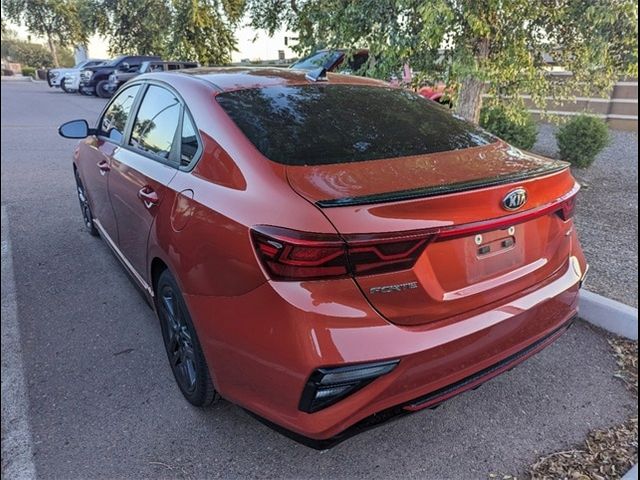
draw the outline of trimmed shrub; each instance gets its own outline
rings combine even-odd
[[[608,144],[610,139],[608,127],[604,120],[593,116],[581,114],[560,127],[556,133],[556,137],[561,158],[570,162],[574,165],[581,168],[585,168],[591,165],[597,156],[604,148]]]
[[[23,76],[28,76],[33,77],[35,73],[36,69],[31,67],[22,67],[22,68],[21,72]]]
[[[532,148],[536,141],[538,131],[536,123],[530,113],[525,110],[520,110],[515,112],[508,112],[504,107],[498,106],[491,106],[482,108],[480,116],[480,125],[487,130],[510,144],[521,149],[528,150]]]

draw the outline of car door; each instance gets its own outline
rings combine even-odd
[[[120,149],[113,157],[109,193],[116,219],[118,231],[118,247],[136,273],[146,280],[147,245],[148,237],[160,205],[164,201],[172,202],[167,185],[176,174],[179,161],[177,138],[182,106],[180,100],[169,88],[153,83],[145,85],[135,113],[127,129],[124,148]]]
[[[108,191],[108,186],[111,176],[113,157],[121,148],[128,120],[141,85],[134,85],[123,90],[114,97],[105,109],[98,122],[97,129],[97,135],[89,137],[86,141],[80,144],[78,168],[91,206],[92,213],[98,224],[98,228],[114,242],[117,238],[117,226]]]

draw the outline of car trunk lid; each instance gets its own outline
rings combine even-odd
[[[571,252],[571,221],[563,218],[578,188],[565,163],[527,154],[499,142],[486,146],[422,156],[346,164],[287,167],[288,180],[295,191],[320,208],[348,244],[355,247],[366,243],[368,251],[377,238],[387,238],[391,235],[414,237],[422,236],[427,239],[412,267],[372,274],[356,271],[354,279],[372,306],[390,321],[402,325],[414,325],[466,317],[473,311],[538,285],[565,269]],[[509,194],[521,188],[526,193],[526,203],[513,211],[506,209],[503,202]],[[395,253],[385,247],[375,250],[379,256]]]

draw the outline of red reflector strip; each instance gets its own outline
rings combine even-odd
[[[580,188],[577,183],[572,190],[562,197],[552,203],[536,208],[495,219],[465,224],[451,227],[447,227],[440,229],[437,235],[437,240],[450,238],[467,236],[482,233],[488,231],[504,229],[514,225],[526,222],[552,213],[563,212],[568,209],[566,218],[562,215],[563,220],[568,220],[573,213],[576,201],[576,196]]]

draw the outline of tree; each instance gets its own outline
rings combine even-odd
[[[168,1],[164,0],[103,0],[98,2],[98,8],[105,12],[105,19],[99,21],[97,30],[109,37],[109,52],[115,54],[166,55],[168,46],[170,26],[172,25],[172,13]]]
[[[172,5],[174,11],[170,47],[170,51],[176,58],[196,60],[203,64],[223,64],[231,61],[231,53],[236,47],[236,41],[233,32],[242,16],[244,9],[244,0],[173,0]]]
[[[50,52],[47,48],[40,44],[36,44],[16,39],[3,39],[1,45],[1,50],[2,58],[8,59],[12,62],[19,63],[25,66],[29,66],[37,68],[42,67],[49,67],[53,65],[53,60]]]
[[[637,75],[638,6],[634,0],[358,0],[308,0],[303,2],[275,0],[247,0],[253,26],[273,32],[282,26],[297,32],[300,40],[297,50],[303,54],[317,47],[369,47],[371,57],[365,68],[367,74],[383,78],[398,73],[407,61],[418,74],[418,80],[445,81],[451,90],[457,113],[477,123],[485,94],[493,104],[501,102],[514,112],[522,106],[521,93],[530,94],[534,102],[544,109],[547,97],[565,99],[576,93],[580,94],[609,89],[620,74]],[[549,73],[549,60],[573,73],[560,81]]]
[[[122,53],[131,53],[170,56],[181,59],[196,60],[204,64],[228,63],[236,44],[233,31],[242,15],[245,0],[101,0],[101,7],[106,13],[107,21],[99,25],[98,30],[110,39],[110,50],[111,54]]]
[[[80,28],[79,19],[76,1],[64,0],[2,0],[2,5],[7,19],[25,25],[29,32],[35,35],[44,37],[48,44],[52,57],[54,66],[58,67],[60,65],[57,48],[57,44],[65,46],[73,42],[79,34]]]

